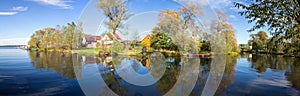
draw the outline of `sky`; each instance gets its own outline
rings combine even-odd
[[[105,31],[105,27],[102,22],[105,18],[99,9],[97,9],[95,3],[99,0],[0,0],[0,45],[26,45],[31,35],[37,30],[48,27],[54,27],[58,25],[65,25],[70,22],[79,20],[84,22],[83,25],[85,33],[98,34]],[[149,32],[152,28],[157,22],[157,17],[159,10],[170,9],[175,9],[179,7],[179,3],[168,0],[131,0],[129,4],[128,3],[130,12],[134,14],[134,16],[124,23],[127,25],[128,32]],[[208,0],[204,4],[211,7],[214,10],[221,10],[225,12],[228,16],[229,22],[233,25],[236,32],[236,37],[239,44],[243,43],[247,43],[249,39],[249,34],[246,30],[251,28],[254,24],[248,24],[246,19],[237,12],[242,10],[234,7],[233,2],[237,2],[250,3],[245,0]],[[129,33],[125,32],[121,34],[125,35]],[[199,2],[203,2],[205,0],[199,0]]]

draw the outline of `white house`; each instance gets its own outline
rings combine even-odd
[[[114,40],[121,41],[122,40],[119,36],[118,34],[117,34],[108,33],[104,35],[101,39],[101,45],[103,43],[104,46],[109,46],[114,43]]]

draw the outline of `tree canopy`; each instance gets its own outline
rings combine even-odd
[[[251,4],[249,5],[235,2],[235,7],[241,8],[246,10],[244,11],[238,12],[247,19],[249,23],[255,22],[255,25],[249,30],[247,31],[251,32],[264,27],[269,27],[268,29],[273,36],[282,36],[288,38],[290,38],[299,33],[300,25],[299,26],[300,20],[300,4],[299,6],[300,0],[284,0],[286,1],[278,0],[251,0]]]
[[[31,37],[28,43],[28,46],[29,44],[31,48],[37,48],[40,50],[54,49],[55,50],[70,50],[74,48],[78,48],[81,47],[82,38],[83,36],[82,32],[81,25],[80,23],[76,25],[73,21],[72,23],[68,23],[67,26],[63,26],[58,28],[44,28],[36,31]]]
[[[244,9],[244,11],[238,12],[243,16],[245,16],[249,23],[255,22],[255,25],[247,32],[252,32],[256,30],[264,27],[268,27],[268,30],[272,36],[272,38],[267,42],[270,42],[276,45],[280,45],[282,47],[276,47],[279,48],[283,48],[282,45],[277,43],[284,43],[285,46],[289,48],[287,52],[291,52],[292,53],[300,56],[300,47],[297,45],[300,45],[299,41],[300,39],[300,7],[300,0],[284,0],[286,1],[278,0],[252,0],[250,5],[246,4],[240,3],[235,2],[235,7],[236,7]]]
[[[97,7],[103,11],[106,17],[108,17],[109,21],[105,22],[105,23],[112,32],[114,35],[118,29],[124,26],[122,21],[127,20],[132,14],[128,12],[128,9],[126,5],[127,0],[99,0],[98,4],[97,2]]]

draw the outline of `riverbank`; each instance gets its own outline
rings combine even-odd
[[[291,54],[280,52],[256,52],[248,51],[244,51],[241,53],[254,54],[260,54],[273,55],[282,55],[286,57],[293,57],[300,58],[300,54],[295,54],[297,55]]]
[[[27,49],[30,50],[44,52],[54,52],[69,53],[82,55],[91,56],[97,56],[114,55],[132,56],[141,56],[141,52],[139,48],[134,48],[136,49],[129,50],[125,52],[115,53],[110,53],[106,50],[101,48],[82,48],[71,50],[57,50],[51,49],[43,50],[39,50],[35,48],[30,48],[32,49]],[[154,52],[158,52],[161,53],[167,57],[176,57],[185,56],[192,57],[209,58],[213,58],[214,53],[212,52],[206,51],[202,51],[198,54],[191,54],[187,53],[183,54],[177,51],[163,50],[155,50],[151,49],[146,51],[148,52],[146,53],[150,54]],[[236,56],[240,54],[236,52],[235,52],[228,52],[227,55],[234,56]]]

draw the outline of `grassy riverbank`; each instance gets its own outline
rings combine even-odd
[[[76,53],[82,55],[91,56],[95,56],[104,55],[105,53],[105,52],[109,52],[106,48],[106,51],[102,48],[78,48],[80,49],[68,50],[56,50],[52,49],[44,50],[38,50],[32,49],[30,50],[45,52],[45,51],[49,52],[53,52],[70,53]],[[159,52],[163,54],[168,57],[176,57],[188,55],[189,54],[181,54],[181,53],[177,51],[161,50],[154,50],[151,48],[149,48],[146,52],[150,54],[154,52]],[[118,53],[117,53],[118,55],[131,56],[137,56],[141,55],[141,49],[143,48],[137,47],[136,48]],[[239,53],[235,52],[228,52],[228,54],[226,55],[235,56],[239,55]],[[215,54],[212,52],[206,51],[202,51],[198,54],[211,54],[209,55]],[[114,54],[114,53],[115,52],[111,53]]]

